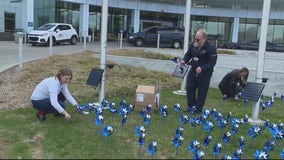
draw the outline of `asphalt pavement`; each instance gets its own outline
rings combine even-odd
[[[248,81],[255,82],[257,64],[258,60],[257,51],[252,51],[236,50],[237,55],[231,55],[219,54],[216,66],[210,84],[211,87],[217,88],[218,84],[226,73],[236,68],[246,67],[250,70],[249,79]],[[47,57],[51,55],[65,55],[77,53],[87,50],[92,50],[100,52],[101,48],[100,42],[88,42],[85,46],[82,42],[76,45],[64,44],[53,46],[51,51],[49,46],[33,46],[30,44],[22,44],[22,60],[23,64],[27,62]],[[265,83],[263,94],[267,96],[272,96],[275,92],[279,96],[283,94],[284,82],[284,53],[274,52],[266,52],[264,59],[263,73],[263,77],[268,79],[267,83]],[[171,61],[147,59],[143,58],[126,57],[107,55],[107,60],[113,61],[119,64],[125,64],[133,66],[143,66],[147,69],[165,72],[170,74],[174,71],[176,64]],[[12,41],[0,41],[0,73],[11,67],[15,66],[19,67],[20,59],[19,44]],[[150,47],[137,47],[124,43],[120,47],[120,44],[116,42],[107,43],[106,51],[125,49],[137,50],[138,49],[153,53],[169,54],[173,56],[183,57],[183,50],[181,49],[160,48]],[[99,55],[93,55],[94,58],[99,58]]]

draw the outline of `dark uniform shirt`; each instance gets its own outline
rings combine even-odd
[[[213,72],[215,64],[216,64],[217,58],[216,48],[211,45],[210,45],[208,41],[207,40],[199,50],[191,44],[183,59],[185,62],[189,62],[189,65],[191,65],[191,69],[195,72],[195,70],[198,66],[201,67],[202,71],[201,75],[202,74],[209,73],[209,74]]]

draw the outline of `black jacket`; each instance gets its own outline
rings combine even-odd
[[[242,91],[245,86],[246,83],[242,81],[240,76],[239,75],[239,70],[237,69],[235,69],[225,75],[221,81],[218,86],[221,91],[223,95],[227,95],[227,97],[232,97],[236,95],[237,94]]]
[[[210,45],[208,41],[206,41],[203,45],[199,51],[197,51],[197,48],[193,46],[193,43],[190,45],[188,50],[185,54],[183,60],[190,65],[191,65],[191,69],[195,72],[196,67],[200,66],[202,70],[202,74],[205,73],[211,73],[214,71],[214,67],[216,63],[217,59],[217,56],[216,49],[214,46]]]

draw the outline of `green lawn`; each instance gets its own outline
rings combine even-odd
[[[261,150],[265,151],[265,143],[272,138],[269,128],[259,127],[263,130],[255,138],[255,142],[253,142],[249,135],[250,124],[240,124],[237,134],[231,136],[229,142],[225,144],[222,137],[226,131],[231,132],[231,119],[236,118],[243,119],[247,114],[250,118],[252,111],[252,101],[245,105],[242,100],[228,100],[223,103],[220,91],[214,88],[210,88],[204,109],[212,110],[214,108],[226,118],[230,111],[232,114],[227,126],[222,129],[218,126],[217,121],[211,115],[207,120],[213,122],[215,126],[210,133],[213,137],[211,142],[206,149],[202,142],[208,134],[203,125],[198,125],[194,127],[188,122],[183,126],[179,120],[182,114],[188,115],[190,119],[199,117],[182,111],[186,109],[186,97],[174,94],[172,92],[180,89],[180,79],[171,76],[171,75],[164,73],[148,71],[143,68],[137,68],[116,64],[115,68],[107,71],[106,101],[111,102],[115,102],[117,110],[119,107],[119,102],[124,99],[129,104],[134,104],[134,95],[138,84],[143,84],[150,85],[161,84],[162,88],[161,95],[161,105],[165,104],[168,108],[168,114],[164,119],[160,116],[159,112],[151,113],[151,122],[149,126],[145,124],[140,115],[139,111],[134,111],[127,116],[126,123],[123,128],[121,124],[122,118],[119,114],[111,114],[108,110],[104,110],[104,122],[102,127],[109,125],[113,126],[114,132],[109,138],[107,144],[107,138],[100,134],[100,127],[95,122],[95,114],[83,115],[76,112],[76,108],[69,106],[68,110],[72,117],[69,123],[65,122],[64,117],[53,117],[53,115],[47,115],[47,120],[43,122],[39,122],[35,116],[36,110],[30,107],[14,110],[0,110],[0,159],[13,159],[20,158],[29,159],[33,158],[40,159],[44,158],[55,159],[67,159],[71,158],[78,159],[149,159],[153,157],[147,152],[147,147],[150,142],[155,141],[158,143],[158,149],[153,158],[158,159],[192,159],[193,155],[188,148],[192,141],[197,140],[200,142],[200,148],[205,154],[204,158],[209,159],[215,159],[217,157],[213,153],[213,147],[216,143],[220,142],[223,146],[221,153],[217,156],[220,160],[226,153],[233,158],[233,154],[239,147],[239,139],[242,135],[245,139],[244,153],[246,159],[254,159],[255,150]],[[80,104],[85,105],[89,102],[98,102],[98,90],[84,84],[85,83],[91,69],[99,66],[99,60],[89,57],[94,52],[86,51],[88,52],[62,56],[53,56],[42,60],[43,65],[33,63],[34,66],[26,64],[22,72],[25,80],[34,80],[33,85],[37,83],[43,78],[55,74],[60,67],[65,66],[73,67],[74,77],[69,88]],[[283,121],[284,110],[283,103],[280,99],[280,95],[277,95],[274,105],[263,111],[260,108],[259,118],[263,120],[268,119],[270,123],[280,125]],[[140,155],[139,148],[138,138],[135,134],[135,128],[142,124],[146,129],[145,144],[141,146],[142,150]],[[173,142],[175,136],[176,128],[184,126],[183,138],[183,142],[178,149],[178,154]],[[280,154],[284,147],[283,140],[279,140],[269,155],[271,159],[282,159]],[[181,111],[176,113],[173,107],[178,102],[181,106]],[[269,99],[271,97],[264,97],[263,102]],[[35,77],[34,74],[40,74]]]
[[[227,131],[231,131],[231,120],[224,129],[220,129],[211,115],[208,119],[216,125],[210,133],[213,138],[207,149],[204,147],[203,142],[208,133],[203,127],[205,125],[197,125],[195,129],[189,122],[184,125],[183,141],[182,145],[178,148],[178,155],[173,144],[173,140],[176,128],[183,125],[178,121],[182,114],[188,114],[190,119],[195,116],[182,111],[186,108],[185,96],[174,95],[171,90],[164,90],[162,93],[162,103],[168,106],[168,114],[164,122],[162,117],[157,113],[151,113],[151,122],[149,126],[144,123],[138,111],[134,111],[127,116],[127,121],[123,128],[121,124],[121,116],[118,114],[111,114],[108,110],[104,110],[104,121],[103,126],[108,125],[112,125],[114,129],[113,133],[109,138],[109,143],[107,143],[107,138],[100,134],[100,127],[94,122],[95,114],[85,115],[77,113],[75,108],[69,108],[72,114],[72,122],[66,123],[63,117],[59,118],[48,115],[46,121],[40,122],[36,119],[35,110],[31,108],[20,109],[12,111],[0,111],[1,121],[1,150],[6,153],[6,158],[48,158],[52,159],[59,158],[73,158],[77,159],[81,158],[104,159],[112,159],[116,158],[123,159],[133,159],[140,158],[147,159],[151,158],[147,151],[147,145],[152,141],[157,141],[158,145],[158,151],[153,157],[159,159],[189,159],[193,158],[193,154],[189,151],[188,147],[193,140],[197,140],[200,142],[201,150],[205,152],[204,158],[214,158],[213,149],[213,145],[218,142],[222,143],[223,149],[218,158],[220,158],[226,153],[232,157],[235,150],[239,148],[239,139],[242,135],[245,139],[245,146],[244,151],[246,158],[252,159],[256,150],[265,150],[264,145],[267,140],[271,139],[271,135],[268,128],[264,129],[255,139],[255,144],[249,136],[248,132],[251,125],[247,124],[241,124],[236,135],[232,135],[230,140],[226,145],[223,141],[222,136]],[[219,91],[215,89],[210,89],[205,109],[209,109],[210,111],[214,108],[222,113],[226,118],[228,112],[232,112],[232,117],[244,118],[245,114],[250,116],[252,105],[250,102],[246,107],[241,100],[237,101],[231,100],[225,101],[223,105],[219,95]],[[271,123],[278,123],[282,122],[283,112],[282,102],[277,99],[274,106],[260,113],[260,118],[264,120],[269,119]],[[135,127],[142,124],[146,129],[146,138],[145,143],[142,147],[142,154],[139,156],[139,147],[138,138],[135,134]],[[280,148],[275,147],[269,154],[271,159],[279,159],[283,146],[283,140],[279,141]],[[116,103],[118,109],[120,100],[125,99],[129,104],[133,104],[133,97],[124,97],[113,99],[109,98],[108,101]],[[180,112],[176,113],[173,108],[174,103],[181,103],[182,109]]]

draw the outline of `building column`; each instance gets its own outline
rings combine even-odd
[[[233,27],[232,38],[232,42],[238,42],[238,38],[239,26],[239,22],[240,18],[238,17],[234,17]]]
[[[134,16],[132,16],[134,19],[134,27],[133,25],[134,29],[134,33],[139,32],[140,26],[139,28],[140,24],[140,10],[139,9],[135,9],[134,12]]]
[[[23,5],[22,22],[25,23],[20,25],[24,30],[25,31],[28,33],[33,30],[34,30],[34,0],[25,0],[27,1],[22,1]]]
[[[78,33],[80,37],[86,37],[88,36],[89,20],[89,4],[87,4],[83,3],[85,4],[80,4],[80,18],[79,33]]]

